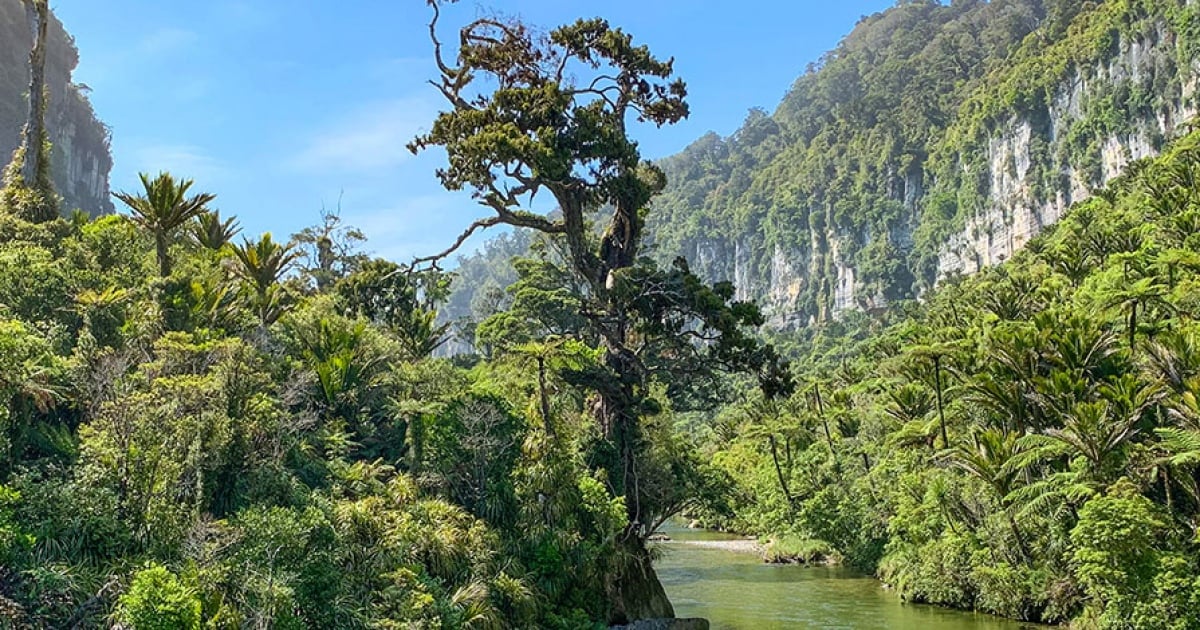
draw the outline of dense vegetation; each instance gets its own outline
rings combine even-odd
[[[706,454],[736,481],[730,512],[708,515],[709,523],[768,535],[798,550],[834,547],[848,563],[876,573],[910,600],[988,611],[1022,619],[1078,623],[1081,628],[1190,628],[1200,626],[1200,546],[1200,470],[1200,326],[1196,324],[1200,252],[1200,136],[1199,132],[1181,139],[1161,159],[1139,162],[1101,194],[1077,207],[1008,263],[938,289],[925,303],[900,310],[886,323],[863,318],[829,327],[805,343],[801,393],[787,400],[750,399],[709,420],[694,420],[690,430],[709,434]]]
[[[936,282],[939,257],[950,236],[963,230],[969,218],[991,211],[1012,212],[1011,200],[1000,198],[990,143],[1024,120],[1032,126],[1028,152],[1029,171],[1021,174],[1020,204],[1039,206],[1061,195],[1070,201],[1077,179],[1086,189],[1103,183],[1101,148],[1111,140],[1146,135],[1156,151],[1164,138],[1156,118],[1176,107],[1197,72],[1197,7],[1181,0],[1124,0],[1095,3],[1030,0],[998,0],[990,2],[908,2],[863,20],[848,37],[797,81],[772,116],[756,109],[729,139],[709,134],[662,164],[673,185],[659,199],[649,229],[663,256],[708,254],[703,273],[732,278],[735,261],[748,279],[754,297],[791,290],[779,319],[794,325],[831,317],[840,269],[855,272],[854,302],[837,307],[867,309],[916,295]],[[777,252],[801,271],[796,288],[770,286]],[[1146,54],[1130,72],[1107,71],[1107,63],[1136,42]],[[1059,103],[1076,79],[1082,82],[1076,104]],[[1017,177],[1017,164],[1003,164],[997,170]]]
[[[1196,72],[1195,4],[1147,1],[906,3],[864,21],[843,44],[801,79],[774,115],[753,111],[742,129],[728,140],[711,135],[660,165],[670,181],[646,222],[660,260],[688,252],[695,267],[714,277],[733,277],[735,255],[752,258],[744,283],[764,283],[774,244],[825,249],[803,272],[797,322],[828,315],[834,277],[826,234],[856,235],[839,241],[839,263],[851,262],[891,306],[774,336],[796,361],[799,393],[773,398],[757,394],[715,415],[677,410],[671,418],[683,447],[694,446],[720,469],[698,495],[722,498],[688,510],[708,525],[763,535],[772,560],[841,560],[881,576],[905,598],[1025,619],[1114,628],[1198,627],[1200,603],[1197,470],[1200,429],[1195,398],[1200,378],[1195,303],[1200,172],[1200,136],[1186,136],[1160,160],[1135,162],[1106,189],[1101,184],[1101,145],[1109,138],[1147,132],[1156,151],[1167,143],[1140,122],[1173,106]],[[1015,116],[1034,121],[1028,199],[1036,203],[1064,190],[1077,173],[1097,192],[1010,262],[969,279],[952,279],[917,303],[907,299],[932,282],[938,247],[988,202],[986,144]],[[554,297],[553,244],[510,236],[464,261],[460,281],[469,286],[486,269],[488,290],[475,292],[466,329],[485,355],[520,328],[499,328],[507,311],[572,312]],[[1094,70],[1132,41],[1158,46],[1140,75],[1113,82]],[[1063,84],[1077,74],[1090,79],[1093,98],[1053,133],[1049,119]],[[719,243],[747,235],[771,246],[737,250]],[[497,268],[496,257],[515,257],[511,273]]]
[[[0,619],[16,627],[248,628],[589,627],[672,612],[651,567],[645,540],[665,519],[715,492],[720,481],[665,421],[672,405],[707,407],[723,372],[747,371],[772,392],[788,392],[787,365],[750,334],[762,319],[753,305],[734,301],[729,285],[706,286],[681,261],[665,269],[637,255],[642,211],[663,180],[624,134],[625,107],[663,124],[687,113],[683,83],[670,78],[672,68],[599,19],[555,29],[552,45],[530,36],[523,25],[484,19],[465,26],[456,64],[500,79],[494,94],[457,98],[471,83],[438,56],[451,106],[412,147],[446,146],[451,166],[439,174],[448,188],[472,187],[499,218],[544,230],[558,253],[525,266],[529,301],[483,325],[499,335],[488,361],[432,359],[448,328],[435,320],[449,282],[432,257],[408,266],[367,258],[357,247],[366,236],[330,213],[284,243],[267,234],[238,241],[237,221],[211,209],[215,196],[167,173],[141,176],[141,190],[116,193],[128,214],[61,217],[46,210],[59,200],[51,180],[24,176],[24,147],[16,152],[0,200]],[[614,106],[548,70],[561,57],[601,62],[620,76],[623,107]],[[518,199],[538,186],[559,195],[566,210],[548,218],[522,208]],[[613,207],[611,228],[598,238],[587,222]],[[506,177],[529,182],[525,193],[502,193]],[[35,97],[27,130],[41,124]]]
[[[389,262],[361,260],[345,267],[328,290],[317,290],[318,279],[335,265],[298,266],[297,249],[264,236],[234,244],[235,225],[203,209],[204,196],[188,196],[186,181],[147,178],[147,192],[131,196],[135,214],[30,223],[4,210],[0,252],[0,358],[3,362],[0,461],[0,616],[19,627],[96,626],[111,618],[142,628],[235,627],[398,627],[407,621],[442,627],[494,625],[581,627],[606,616],[605,579],[618,557],[612,547],[624,523],[624,509],[577,454],[595,436],[563,397],[555,436],[527,420],[535,378],[520,361],[497,362],[466,370],[429,358],[432,315],[422,305],[436,293],[436,279],[410,276]]]
[[[1195,6],[1160,0],[1094,3],[999,1],[905,4],[868,20],[798,85],[775,116],[756,111],[733,139],[709,138],[661,167],[644,161],[625,127],[633,120],[669,125],[687,114],[686,88],[666,62],[602,20],[582,20],[542,34],[516,21],[484,16],[459,28],[453,49],[438,40],[443,3],[431,2],[434,57],[446,109],[410,149],[444,148],[448,164],[436,174],[449,190],[469,189],[490,213],[444,251],[403,265],[362,255],[363,234],[331,213],[287,240],[242,237],[236,221],[211,209],[215,196],[167,173],[142,176],[141,190],[116,194],[128,214],[58,217],[53,180],[26,174],[19,149],[0,192],[0,622],[17,627],[245,628],[588,627],[672,611],[653,572],[645,540],[672,515],[767,538],[771,560],[840,560],[878,575],[907,599],[1093,628],[1200,628],[1200,131],[1175,141],[1161,158],[1139,161],[1003,265],[929,289],[923,301],[902,300],[924,281],[930,236],[965,219],[979,189],[949,173],[969,173],[990,126],[1008,114],[1046,108],[1057,80],[1131,35],[1166,27],[1189,52]],[[891,306],[761,341],[754,333],[764,316],[728,282],[705,283],[685,258],[662,259],[673,245],[656,224],[728,232],[754,226],[780,242],[811,234],[796,218],[876,236],[845,250],[876,280]],[[523,228],[463,262],[458,278],[480,280],[473,298],[450,294],[451,277],[437,266],[474,231],[499,225]],[[1069,139],[1055,169],[1072,168],[1138,112],[1118,103]],[[921,212],[911,249],[891,236],[916,197],[942,200],[954,212]],[[475,353],[436,359],[453,326]],[[1189,59],[1163,71],[1164,92],[1192,66]],[[815,316],[829,296],[818,273],[810,295]],[[445,302],[474,316],[447,323],[436,312]],[[539,191],[559,205],[550,215],[531,209]],[[1156,92],[1134,99],[1152,109],[1174,95]],[[930,196],[902,190],[918,179]]]

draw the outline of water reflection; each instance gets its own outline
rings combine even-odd
[[[716,548],[687,545],[687,540],[729,540],[727,536],[675,527],[667,531],[674,541],[660,544],[662,557],[655,566],[679,617],[708,617],[714,630],[773,630],[786,628],[936,630],[1017,630],[1031,626],[989,616],[924,606],[905,605],[893,594],[883,589],[877,581],[842,568],[765,565],[754,555]]]

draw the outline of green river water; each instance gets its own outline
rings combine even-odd
[[[659,544],[663,555],[656,565],[658,575],[679,617],[703,617],[709,619],[714,630],[840,629],[953,630],[1017,630],[1033,626],[986,615],[902,603],[895,594],[884,589],[878,581],[843,568],[766,565],[755,555],[687,544],[687,541],[731,540],[723,534],[670,527],[665,532],[673,541]]]

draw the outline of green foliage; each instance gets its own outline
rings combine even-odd
[[[333,288],[346,314],[364,318],[396,335],[410,359],[416,360],[428,357],[444,342],[449,325],[437,323],[436,304],[444,297],[449,280],[444,274],[432,270],[420,272],[405,268],[386,260],[377,259],[362,263],[355,272],[339,280]]]
[[[299,256],[290,244],[280,244],[274,241],[269,232],[256,241],[244,239],[242,244],[234,247],[234,252],[240,264],[236,272],[245,282],[249,301],[262,326],[270,325],[281,317],[292,298],[280,282]]]
[[[57,206],[67,212],[77,208],[94,216],[113,211],[106,185],[97,190],[79,184],[79,174],[71,168],[71,158],[93,161],[97,182],[107,180],[112,164],[110,152],[111,131],[97,117],[88,98],[89,87],[70,79],[80,57],[73,38],[53,16],[48,25],[46,68],[48,74],[47,133],[50,138],[58,139],[70,131],[72,156],[67,155],[67,144],[57,142],[45,152],[49,157],[47,164],[54,186],[63,196]],[[28,123],[30,75],[29,63],[33,36],[28,14],[29,2],[9,2],[0,11],[0,67],[0,126],[4,131],[0,146],[0,167],[6,165],[21,141],[21,128]]]
[[[0,562],[7,566],[15,562],[19,556],[33,546],[35,541],[34,537],[23,531],[15,518],[15,508],[21,499],[20,493],[8,487],[0,486]]]
[[[1197,356],[1192,252],[1196,246],[1188,221],[1200,202],[1194,183],[1200,170],[1200,136],[1192,133],[1069,213],[1010,262],[940,287],[922,304],[892,313],[886,326],[865,320],[827,327],[796,345],[809,356],[799,379],[815,384],[774,409],[750,400],[699,422],[708,437],[701,447],[734,481],[728,527],[784,539],[826,541],[850,563],[876,573],[909,600],[974,609],[1035,621],[1077,621],[1084,627],[1190,627],[1195,624],[1195,538],[1200,509],[1195,476],[1200,457]]]
[[[837,551],[829,544],[819,540],[807,539],[800,539],[788,536],[774,538],[767,543],[764,552],[764,561],[772,563],[823,564],[828,563],[835,564],[840,561]]]
[[[192,235],[198,244],[213,251],[219,251],[232,242],[233,238],[240,232],[236,218],[221,219],[219,211],[211,211],[197,215],[195,223],[192,227]]]
[[[710,281],[738,278],[744,295],[768,301],[771,323],[787,330],[846,316],[846,310],[864,310],[878,317],[889,303],[916,298],[940,280],[939,266],[975,217],[1000,217],[972,228],[1023,231],[1005,211],[1026,209],[1043,218],[1115,174],[1113,141],[1127,147],[1141,138],[1155,151],[1187,126],[1178,117],[1192,108],[1187,91],[1195,75],[1194,51],[1200,48],[1199,9],[1182,0],[939,2],[921,0],[864,17],[838,45],[798,78],[774,112],[752,109],[739,129],[727,138],[706,134],[680,153],[658,162],[669,182],[645,217],[645,232],[660,265],[684,255],[700,277]],[[461,291],[484,288],[489,277],[501,290],[511,282],[508,260],[519,253],[498,246],[485,265],[469,266]],[[468,294],[453,300],[470,303]]]
[[[461,27],[454,57],[446,60],[437,24],[447,3],[433,1],[430,30],[439,77],[435,83],[450,106],[408,147],[413,151],[444,148],[448,163],[436,173],[447,190],[469,190],[493,215],[472,224],[447,251],[414,262],[434,266],[479,229],[503,225],[537,230],[554,250],[521,265],[521,281],[506,312],[495,312],[474,331],[485,350],[533,356],[538,367],[534,393],[548,440],[558,439],[551,404],[551,380],[544,350],[560,343],[595,347],[601,360],[569,367],[556,375],[576,395],[590,395],[595,431],[578,442],[589,468],[601,470],[611,491],[625,500],[625,529],[602,581],[611,602],[604,620],[617,623],[649,617],[674,616],[654,575],[644,540],[664,519],[686,507],[702,474],[696,457],[684,455],[654,434],[650,422],[670,401],[681,408],[709,406],[720,397],[719,375],[734,372],[753,374],[769,399],[788,395],[793,387],[786,361],[751,333],[764,322],[755,305],[737,300],[729,282],[710,286],[691,271],[683,258],[664,268],[640,253],[649,201],[667,184],[660,168],[643,160],[627,126],[630,121],[673,124],[688,116],[685,82],[674,76],[673,61],[657,58],[628,34],[599,18],[562,25],[543,37],[519,21],[479,18]],[[502,488],[488,488],[486,460],[476,455],[470,484],[479,500],[466,501],[493,522],[505,520],[487,501],[503,497]],[[548,216],[531,210],[533,198],[544,191],[559,207]],[[511,448],[502,437],[492,449],[504,454]],[[498,439],[492,432],[467,429],[466,434]],[[566,72],[576,66],[584,75]]]
[[[512,483],[512,477],[526,433],[525,421],[509,411],[507,403],[495,397],[471,395],[451,403],[440,413],[427,419],[424,454],[428,462],[420,468],[437,477],[436,484],[444,489],[447,498],[496,527],[507,528],[515,524],[518,508]]]
[[[121,596],[117,616],[135,630],[166,630],[171,629],[198,630],[201,626],[201,602],[194,592],[182,584],[177,576],[161,565],[150,565],[135,574],[127,592]]]
[[[322,208],[320,224],[308,227],[291,236],[291,242],[297,249],[301,281],[307,287],[327,292],[335,283],[356,271],[369,260],[358,248],[366,239],[366,235],[356,227],[343,224],[339,208],[333,211]]]
[[[864,21],[820,67],[802,77],[778,113],[753,112],[733,139],[706,137],[659,169],[642,163],[617,105],[581,92],[549,59],[595,62],[638,79],[630,96],[647,119],[666,124],[687,113],[672,67],[600,20],[581,21],[539,37],[522,26],[485,19],[468,28],[456,62],[498,80],[476,100],[455,104],[417,145],[446,145],[453,159],[441,176],[449,188],[472,188],[500,222],[542,230],[510,237],[491,251],[520,260],[489,275],[492,290],[467,305],[480,358],[432,358],[449,331],[438,311],[452,278],[441,271],[366,259],[354,248],[361,235],[331,214],[287,244],[264,237],[232,245],[235,222],[204,209],[210,195],[188,196],[190,182],[144,178],[145,194],[123,197],[136,215],[33,222],[9,209],[0,218],[0,612],[30,626],[362,628],[591,627],[630,614],[622,584],[654,587],[640,540],[677,513],[770,540],[773,560],[842,561],[883,577],[907,600],[972,608],[1029,620],[1113,627],[1195,627],[1200,603],[1196,534],[1200,517],[1200,285],[1200,135],[1186,136],[1071,211],[1006,264],[947,282],[910,303],[938,236],[976,208],[982,171],[971,159],[1005,112],[1035,113],[1061,78],[1162,18],[1182,49],[1195,49],[1194,9],[1159,0],[1080,3],[1000,0],[993,2],[908,2]],[[729,283],[705,283],[718,261],[740,257],[759,270],[775,263],[774,246],[805,249],[813,275],[791,287],[809,329],[774,337],[799,357],[795,372],[754,332],[766,317]],[[1037,148],[1051,160],[1089,161],[1100,138],[1151,108],[1182,69],[1178,64],[1152,72],[1156,87],[1099,84],[1112,98],[1092,102],[1059,145]],[[825,324],[837,263],[853,263],[863,284],[894,307]],[[758,233],[769,246],[706,249],[698,267],[671,255],[712,235]],[[562,215],[534,214],[523,196],[540,187],[561,203]],[[440,88],[470,91],[447,65]],[[488,263],[472,257],[458,281]],[[916,229],[917,244],[895,236]]]
[[[144,191],[136,195],[122,192],[114,193],[115,197],[124,203],[133,212],[132,219],[154,237],[160,276],[165,278],[171,275],[171,263],[169,255],[169,246],[182,226],[207,213],[207,205],[215,199],[215,195],[204,193],[186,196],[194,182],[190,180],[177,180],[169,173],[163,172],[153,179],[145,172],[139,175]]]
[[[60,198],[55,191],[48,161],[43,161],[32,183],[26,181],[23,173],[26,162],[26,149],[22,145],[13,155],[12,159],[0,175],[0,210],[12,213],[34,223],[43,223],[58,218],[60,211]],[[42,154],[48,155],[51,149],[49,141],[43,139]]]
[[[1163,539],[1171,533],[1169,525],[1152,501],[1141,495],[1131,482],[1124,480],[1109,488],[1105,495],[1091,500],[1081,509],[1078,523],[1070,534],[1076,547],[1073,559],[1078,577],[1092,602],[1085,614],[1103,628],[1135,628],[1190,627],[1200,621],[1195,615],[1195,606],[1200,596],[1200,583],[1194,575],[1194,559],[1168,551]]]
[[[231,245],[233,219],[209,214],[166,228],[171,273],[162,278],[150,216],[60,220],[37,224],[0,212],[0,368],[0,609],[6,617],[36,627],[121,625],[131,627],[497,627],[588,627],[610,615],[606,588],[627,564],[616,542],[628,523],[624,501],[606,485],[607,473],[586,460],[597,434],[585,404],[589,393],[565,375],[596,368],[601,349],[578,339],[508,346],[508,353],[469,372],[430,356],[446,330],[435,318],[450,277],[405,269],[383,261],[363,261],[324,290],[291,275],[297,250],[268,238]],[[691,444],[663,431],[663,447],[645,462],[673,501],[690,500],[691,485],[670,485],[694,469],[672,469],[672,458],[695,465]],[[176,182],[172,199],[189,204]],[[149,194],[132,199],[153,209]]]

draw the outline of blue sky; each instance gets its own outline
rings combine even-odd
[[[475,218],[487,214],[467,197],[442,191],[433,174],[442,157],[434,153],[412,157],[403,146],[430,123],[440,106],[437,93],[424,81],[434,76],[426,25],[428,11],[423,0],[105,0],[54,0],[52,6],[76,40],[82,58],[74,79],[93,88],[92,101],[100,117],[113,128],[113,190],[137,190],[137,172],[167,170],[196,180],[197,188],[216,193],[222,214],[237,214],[248,235],[269,231],[282,238],[318,220],[320,207],[341,205],[344,220],[367,231],[369,251],[401,262],[442,249]],[[447,28],[493,9],[546,27],[598,15],[627,30],[661,56],[675,56],[677,73],[689,83],[692,116],[674,128],[637,130],[646,157],[670,156],[710,129],[724,135],[736,130],[751,106],[773,109],[797,75],[851,29],[860,17],[891,6],[891,0],[759,0],[710,2],[691,0],[614,0],[602,3],[567,0],[464,0],[445,15]]]

